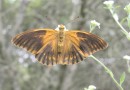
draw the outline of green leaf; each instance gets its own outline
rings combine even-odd
[[[120,84],[121,86],[124,81],[125,79],[125,72],[123,72],[120,78]]]

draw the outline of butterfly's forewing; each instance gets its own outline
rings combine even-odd
[[[67,31],[66,34],[66,40],[64,41],[68,41],[65,43],[69,42],[67,46],[67,43],[64,47],[66,51],[65,50],[64,58],[65,62],[64,60],[64,64],[73,64],[77,63],[81,61],[85,58],[94,53],[107,47],[108,46],[106,42],[102,39],[96,35],[93,34],[88,32],[74,31]]]
[[[55,34],[56,31],[55,30],[47,29],[34,29],[36,30],[32,30],[26,31],[22,33],[15,36],[12,40],[13,43],[17,46],[22,48],[26,48],[25,49],[33,54],[36,54],[43,46],[47,41],[45,38],[47,38]]]

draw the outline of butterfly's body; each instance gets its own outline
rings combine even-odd
[[[38,61],[42,63],[47,65],[62,64],[73,64],[77,63],[81,61],[90,55],[96,52],[97,51],[101,50],[107,47],[107,43],[104,40],[97,36],[93,34],[88,32],[74,31],[68,31],[65,27],[64,25],[58,25],[58,26],[55,30],[51,29],[36,29],[31,31],[27,31],[17,35],[12,39],[12,42],[16,45],[20,47],[25,48],[25,49],[33,54],[34,54]]]
[[[58,47],[58,52],[59,54],[62,53],[63,49],[63,44],[64,46],[63,42],[64,44],[65,35],[64,26],[61,25],[61,26],[58,31],[58,39],[57,37],[58,41],[58,44],[57,49]]]

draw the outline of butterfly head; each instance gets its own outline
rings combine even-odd
[[[66,30],[65,31],[67,30],[65,26],[62,24],[58,25],[58,27],[54,30],[62,31]]]

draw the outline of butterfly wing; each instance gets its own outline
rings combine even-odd
[[[49,65],[50,66],[56,64],[58,64],[58,57],[57,48],[58,50],[57,45],[57,35],[52,35],[51,37],[50,35],[50,40],[46,40],[49,41],[45,44],[43,46],[35,55],[35,56],[39,62],[45,65]]]
[[[104,40],[97,36],[93,34],[87,32],[73,31],[66,31],[65,33],[65,37],[63,42],[64,46],[61,48],[63,48],[63,52],[59,55],[58,50],[58,39],[57,37],[58,33],[56,30],[44,29],[37,29],[35,30],[27,31],[17,35],[12,39],[12,42],[17,46],[24,48],[28,51],[35,55],[35,56],[39,62],[46,65],[63,64],[74,64],[79,62],[83,60],[83,59],[97,51],[101,50],[107,47],[107,43]]]
[[[93,34],[88,32],[74,31],[66,31],[66,36],[65,40],[66,39],[65,41],[67,41],[64,47],[65,48],[64,55],[63,63],[66,64],[73,64],[77,63],[81,61],[85,58],[94,53],[100,50],[104,49],[108,46],[106,42],[102,39],[96,35]]]
[[[26,31],[22,33],[15,36],[12,40],[13,44],[14,44],[19,47],[24,48],[28,51],[32,53],[32,54],[36,54],[43,46],[45,44],[49,41],[47,40],[53,39],[53,37],[56,32],[55,30],[47,29],[34,29],[36,30],[32,30]],[[50,37],[51,35],[51,39]]]

